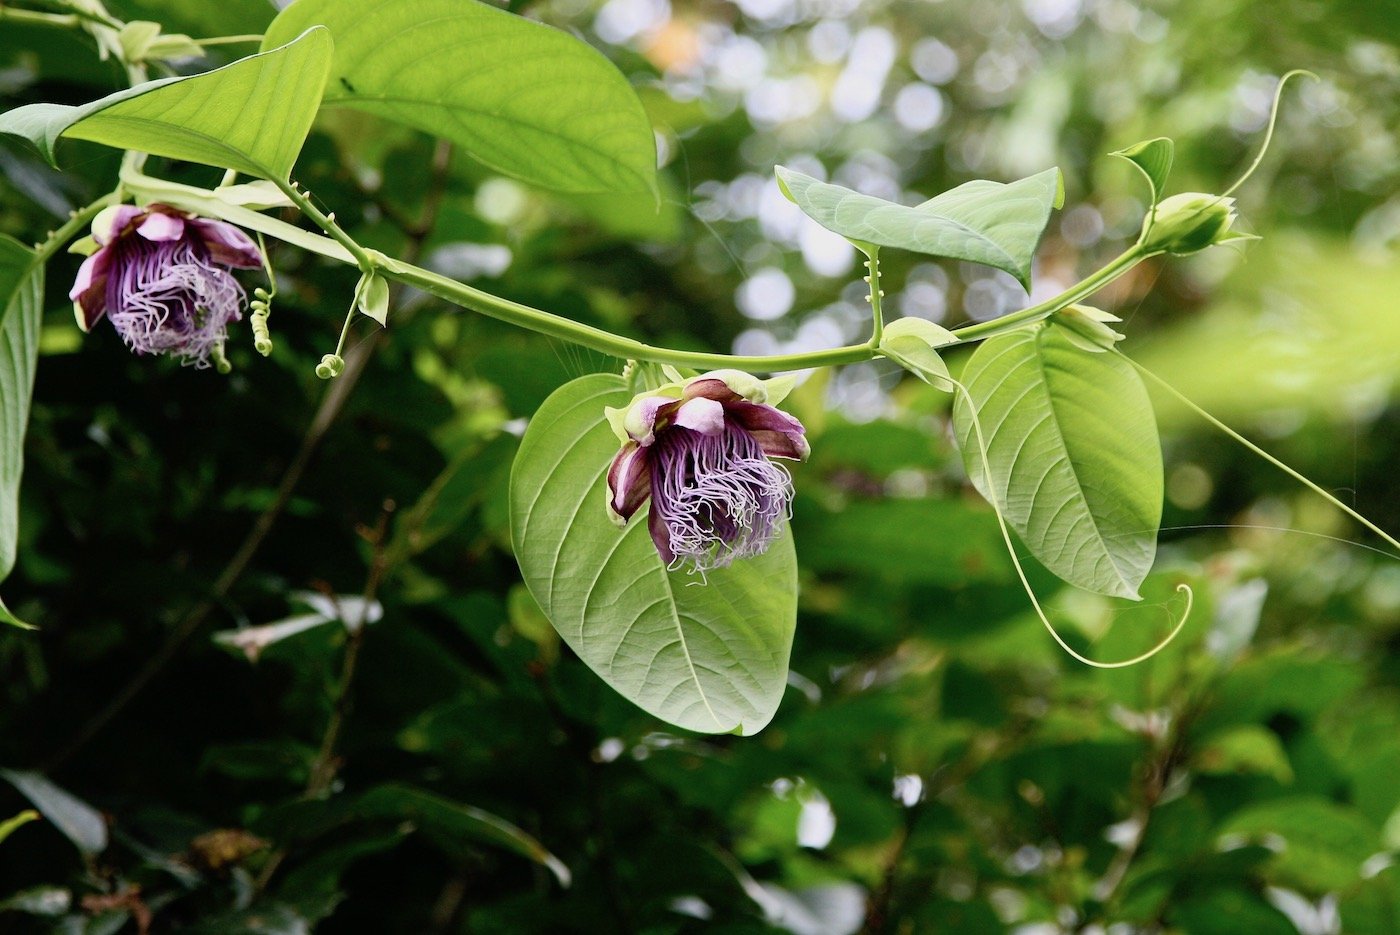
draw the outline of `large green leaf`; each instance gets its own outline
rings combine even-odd
[[[946,258],[965,260],[1005,270],[1028,289],[1033,255],[1053,208],[1063,202],[1059,169],[1050,169],[1010,184],[976,179],[912,207],[861,194],[780,166],[775,170],[785,193],[802,211],[830,230],[856,242],[903,249]]]
[[[7,576],[15,563],[18,528],[18,495],[23,463],[23,447],[37,356],[45,269],[35,262],[33,251],[9,237],[0,235],[0,581]],[[0,619],[13,620],[0,603]]]
[[[0,115],[0,131],[28,138],[51,163],[55,161],[54,150],[59,137],[82,139],[176,159],[228,168],[272,179],[287,179],[316,113],[333,53],[328,31],[312,28],[281,47],[245,58],[205,74],[152,81],[81,106],[34,103]]]
[[[653,131],[640,102],[625,78],[602,54],[567,33],[472,0],[417,0],[391,3],[380,0],[300,0],[281,12],[265,35],[265,46],[283,41],[310,26],[321,23],[330,29],[337,47],[324,103],[354,107],[447,138],[493,169],[545,187],[578,192],[656,190],[656,157]]]
[[[709,573],[704,581],[683,571],[667,571],[649,537],[645,515],[640,512],[624,530],[616,528],[606,514],[606,470],[619,445],[604,418],[604,406],[624,406],[631,398],[621,377],[594,374],[573,381],[552,394],[535,415],[523,439],[511,476],[511,523],[515,549],[527,586],[562,637],[608,684],[647,711],[675,725],[696,731],[754,733],[770,721],[783,695],[796,613],[797,575],[791,536],[787,526],[767,553]]]
[[[1162,457],[1151,404],[1142,382],[1129,363],[1117,354],[1085,352],[1061,328],[1047,324],[989,339],[971,357],[962,376],[969,394],[958,394],[954,420],[967,471],[983,495],[993,499],[1039,561],[1070,584],[1100,593],[1137,599],[1138,588],[1154,561],[1163,497]],[[984,474],[967,395],[979,415],[988,452],[991,483]]]

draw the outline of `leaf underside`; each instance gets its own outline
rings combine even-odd
[[[767,553],[708,573],[706,580],[664,567],[647,532],[645,512],[639,512],[625,529],[618,529],[606,514],[606,470],[619,445],[603,416],[604,406],[623,406],[632,398],[620,376],[592,374],[558,389],[536,413],[523,440],[511,475],[511,526],[517,557],[528,588],[563,639],[607,683],[637,705],[672,724],[699,732],[752,734],[769,723],[784,692],[796,611],[796,559],[787,525]]]
[[[448,139],[490,168],[540,186],[569,192],[657,191],[655,138],[642,104],[626,79],[601,53],[567,33],[472,0],[419,0],[391,3],[380,0],[300,0],[280,13],[266,34],[264,45],[275,44],[317,23],[329,28],[335,40],[335,55],[324,103],[353,107]]]
[[[1054,207],[1062,202],[1059,169],[1050,169],[1012,183],[973,180],[912,208],[866,195],[778,166],[775,172],[789,197],[816,222],[852,241],[978,263],[1008,272],[1029,290],[1033,256]]]
[[[88,140],[119,148],[236,170],[251,175],[277,180],[287,180],[316,113],[331,60],[331,37],[325,29],[314,29],[290,38],[287,44],[206,73],[149,82],[84,105],[31,104],[0,115],[0,131],[30,140],[51,163],[55,163],[55,147],[60,137]]]
[[[966,468],[979,491],[995,503],[1040,563],[1069,583],[1094,592],[1134,599],[1154,560],[1163,499],[1162,456],[1151,404],[1140,378],[1127,361],[1113,353],[1090,353],[1079,349],[1062,329],[1049,324],[988,339],[970,358],[962,377],[980,419],[988,453],[991,483],[984,472],[967,398],[959,394],[953,417]]]

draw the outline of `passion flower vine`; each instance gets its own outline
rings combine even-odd
[[[648,529],[660,557],[670,568],[688,567],[701,573],[765,551],[779,533],[780,522],[790,515],[793,488],[788,470],[769,459],[804,460],[809,452],[804,427],[796,418],[774,407],[791,386],[791,380],[762,381],[739,371],[722,369],[638,395],[625,409],[607,408],[607,416],[622,445],[608,472],[608,511],[619,525],[626,525],[645,502],[651,501]]]
[[[99,213],[92,224],[92,240],[98,248],[83,262],[70,293],[79,327],[87,332],[105,316],[129,348],[139,354],[167,354],[198,368],[209,367],[211,358],[221,360],[228,325],[241,319],[246,295],[229,270],[262,267],[263,258],[255,243],[237,227],[222,221],[198,217],[165,205],[155,204],[143,208],[127,205],[113,206]]]

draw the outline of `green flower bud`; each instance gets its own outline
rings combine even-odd
[[[1236,216],[1234,198],[1200,193],[1182,193],[1165,199],[1157,204],[1146,220],[1140,244],[1151,252],[1165,252],[1177,255],[1189,255],[1226,240],[1237,239],[1239,235],[1231,235],[1230,230]]]

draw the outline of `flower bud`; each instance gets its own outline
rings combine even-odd
[[[1156,205],[1145,222],[1141,245],[1151,252],[1163,252],[1179,255],[1188,255],[1233,238],[1230,229],[1237,216],[1234,198],[1200,193],[1183,193],[1164,199]]]

